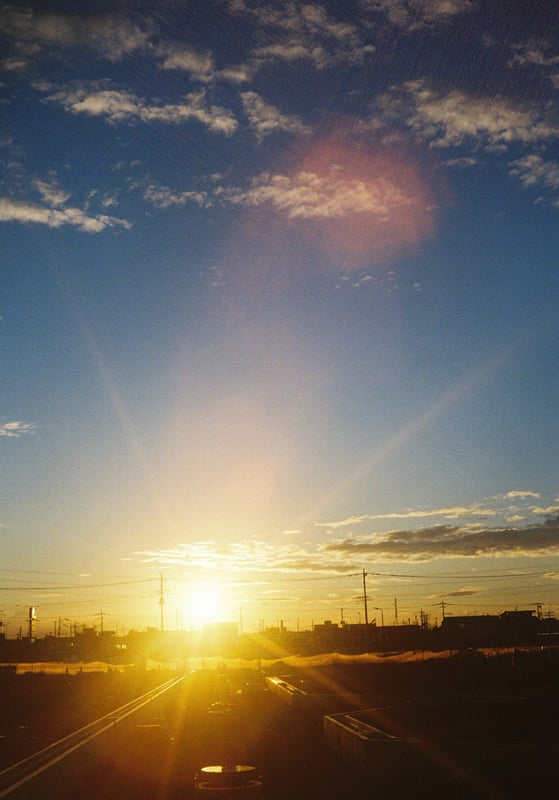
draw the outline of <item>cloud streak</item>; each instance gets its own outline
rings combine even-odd
[[[386,120],[402,124],[436,147],[454,147],[467,143],[490,149],[506,148],[515,143],[530,144],[559,138],[559,124],[542,105],[519,104],[504,96],[474,96],[458,89],[443,92],[432,87],[423,79],[406,82],[393,88],[378,99],[379,106]]]
[[[238,123],[230,109],[210,103],[204,89],[186,95],[183,102],[159,104],[150,103],[131,92],[108,88],[96,88],[79,86],[60,89],[46,96],[44,101],[61,105],[68,113],[93,117],[101,117],[114,124],[137,120],[147,124],[157,122],[169,124],[181,124],[193,121],[200,123],[210,131],[230,136],[236,131]]]
[[[375,534],[357,539],[349,538],[326,545],[324,549],[327,554],[334,554],[351,559],[363,558],[386,562],[390,561],[419,562],[443,558],[516,557],[554,556],[559,555],[559,516],[554,516],[542,523],[521,528],[487,528],[437,525],[417,530],[398,530],[383,534]]]
[[[19,421],[9,421],[11,422],[0,423],[0,438],[17,438],[35,433],[37,425],[34,423]]]
[[[149,28],[143,27],[119,15],[68,15],[56,13],[43,13],[8,5],[0,10],[0,26],[4,35],[16,42],[19,51],[35,58],[44,50],[54,50],[61,47],[68,48],[86,47],[112,62],[119,61],[125,56],[148,47],[150,33]]]
[[[282,113],[272,105],[266,102],[256,92],[242,92],[241,97],[244,110],[259,141],[263,140],[266,136],[279,132],[286,132],[299,135],[307,135],[311,133],[311,129],[303,123],[299,117]]]
[[[386,221],[397,208],[410,205],[413,200],[404,190],[389,178],[381,176],[361,179],[343,174],[334,166],[328,174],[320,175],[311,171],[300,171],[293,175],[263,173],[254,179],[248,189],[230,189],[223,191],[222,195],[230,204],[256,207],[268,205],[285,215],[289,220],[337,219],[356,214],[367,214]]]
[[[0,221],[44,225],[50,228],[59,228],[67,225],[75,227],[86,233],[99,233],[107,228],[120,227],[127,229],[131,228],[131,223],[125,220],[103,214],[95,216],[90,216],[81,209],[72,207],[62,208],[51,208],[27,202],[22,202],[6,198],[0,198]]]

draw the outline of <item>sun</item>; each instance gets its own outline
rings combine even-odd
[[[199,629],[210,623],[229,621],[229,615],[222,588],[215,584],[194,584],[185,591],[182,607],[183,611],[183,623],[185,627]]]

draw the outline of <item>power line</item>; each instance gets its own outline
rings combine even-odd
[[[149,579],[125,581],[121,581],[113,583],[93,584],[52,585],[30,586],[0,586],[0,591],[38,591],[51,590],[80,589],[105,588],[113,586],[118,586],[147,583],[151,583],[159,579],[153,578]]]

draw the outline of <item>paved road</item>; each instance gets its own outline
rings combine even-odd
[[[11,790],[10,800],[148,800],[189,800],[194,797],[193,782],[196,771],[204,765],[226,763],[253,764],[264,774],[265,800],[396,800],[415,797],[464,799],[473,797],[493,800],[556,796],[547,793],[549,785],[542,781],[534,794],[535,786],[477,780],[475,775],[460,777],[439,760],[425,758],[417,769],[409,770],[406,764],[378,765],[374,780],[356,773],[328,750],[323,738],[323,715],[339,709],[340,702],[347,703],[358,695],[345,691],[340,695],[317,692],[314,701],[288,705],[277,695],[254,684],[247,685],[216,673],[201,673],[149,693],[134,704],[121,707],[118,725],[113,723],[115,711],[62,741],[69,750],[62,759],[54,746],[51,767],[42,771],[41,761],[33,779]],[[306,680],[298,685],[323,689]]]
[[[124,723],[133,715],[138,715],[143,709],[150,709],[164,697],[167,693],[177,689],[183,681],[183,677],[175,677],[152,689],[122,706],[43,748],[24,759],[0,771],[0,798],[19,796],[28,797],[43,781],[39,778],[79,752],[83,757],[85,748],[91,749],[92,743],[98,740],[97,744],[103,747],[112,746],[115,740],[117,727],[129,730],[130,726]],[[75,758],[71,764],[75,772]]]

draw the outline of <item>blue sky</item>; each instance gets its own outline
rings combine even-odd
[[[471,0],[356,0],[352,3],[216,1],[213,2],[12,3],[0,9],[2,113],[0,145],[0,364],[0,538],[3,554],[1,612],[13,635],[32,604],[45,633],[60,616],[93,625],[100,610],[120,629],[159,624],[159,574],[164,572],[167,625],[188,627],[205,619],[242,618],[248,630],[283,619],[288,626],[363,615],[360,573],[365,569],[372,604],[389,609],[397,597],[402,619],[446,613],[496,613],[518,605],[556,613],[559,605],[558,366],[559,94],[559,15],[555,2],[482,3]]]

